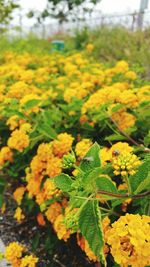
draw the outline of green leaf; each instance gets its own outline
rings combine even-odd
[[[84,189],[89,191],[93,191],[93,190],[95,186],[95,182],[96,180],[102,172],[102,168],[101,167],[97,167],[88,174],[83,176],[83,185]]]
[[[105,190],[105,191],[117,193],[117,189],[114,183],[109,178],[105,177],[99,177],[96,181],[96,185],[99,190]]]
[[[44,124],[39,125],[37,129],[38,129],[38,131],[44,135],[44,136],[49,138],[50,139],[55,139],[57,137],[57,133],[55,131],[50,125],[45,123],[46,124],[42,123]]]
[[[33,251],[36,251],[39,245],[40,241],[40,234],[38,231],[33,238],[32,241],[32,247]]]
[[[79,223],[78,221],[80,231],[87,241],[89,245],[89,246],[96,256],[101,258],[104,263],[103,246],[104,246],[103,231],[102,233],[101,217],[100,210],[98,205],[98,201],[96,200],[91,200],[86,203],[81,210],[80,214],[79,215]]]
[[[2,208],[3,202],[3,195],[0,194],[0,208]]]
[[[25,110],[31,109],[32,108],[38,105],[38,104],[42,101],[37,99],[34,99],[27,101],[23,106]]]
[[[5,186],[6,182],[6,180],[2,177],[0,177],[0,186]]]
[[[99,154],[100,148],[98,144],[98,143],[95,142],[91,148],[89,150],[83,159],[80,165],[81,170],[85,172],[88,172],[92,170],[93,168],[100,167],[101,165]]]
[[[133,192],[136,192],[137,189],[142,182],[147,178],[150,168],[150,157],[147,157],[142,165],[139,167],[137,172],[133,175],[129,177],[130,184]]]
[[[106,141],[115,141],[118,140],[116,141],[120,140],[124,140],[128,139],[124,136],[120,134],[113,134],[105,138]]]
[[[54,178],[54,182],[56,186],[57,187],[64,192],[68,192],[71,191],[72,187],[71,188],[72,182],[72,181],[69,175],[65,174],[64,175],[63,173],[59,175]]]
[[[150,144],[150,131],[149,131],[147,136],[144,138],[144,142],[145,146],[149,146]]]
[[[134,193],[137,194],[144,190],[150,190],[150,173],[149,171],[147,178],[142,181],[139,185]]]

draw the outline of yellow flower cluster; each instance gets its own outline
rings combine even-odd
[[[16,201],[18,205],[21,205],[22,199],[24,194],[26,190],[27,189],[23,186],[18,187],[14,192],[13,195],[14,200]]]
[[[30,142],[29,139],[28,135],[22,131],[17,129],[16,130],[12,132],[10,137],[9,138],[7,143],[8,147],[10,147],[12,149],[19,150],[17,151],[21,152],[26,148],[28,147]]]
[[[111,252],[116,262],[117,263],[121,266],[126,267],[130,266],[135,267],[139,267],[139,266],[143,267],[148,266],[150,265],[150,238],[148,234],[150,231],[150,217],[145,215],[141,216],[137,214],[136,215],[130,214],[126,214],[125,216],[121,216],[118,220],[112,224],[112,228],[107,232],[107,242],[110,246]]]
[[[121,130],[125,130],[135,125],[136,119],[137,118],[133,115],[127,112],[123,109],[120,109],[119,111],[112,113],[111,117],[115,123],[116,123],[118,128]]]
[[[13,131],[15,129],[19,126],[19,117],[16,115],[11,116],[8,120],[7,119],[6,125],[8,125],[11,131],[12,130]]]
[[[36,267],[38,262],[38,258],[32,255],[27,255],[23,256],[24,253],[26,253],[26,248],[22,245],[21,245],[16,242],[11,242],[6,248],[5,255],[6,260],[12,264],[12,267]]]
[[[75,150],[76,154],[80,160],[83,159],[83,158],[86,154],[92,145],[92,141],[89,139],[82,139],[81,141],[76,144]]]
[[[104,165],[108,162],[111,162],[113,159],[115,155],[122,155],[124,153],[128,153],[133,152],[133,148],[131,146],[130,147],[128,143],[124,142],[117,142],[117,143],[111,146],[111,148],[109,148],[105,147],[100,150],[100,156],[102,164],[103,165]]]
[[[23,258],[22,258],[21,262],[20,267],[36,267],[36,263],[38,263],[38,258],[34,257],[36,256],[31,255],[27,256],[27,255]]]
[[[141,162],[138,157],[134,154],[127,152],[123,152],[125,153],[121,154],[113,159],[113,162],[112,162],[114,170],[114,174],[117,175],[125,176],[129,174],[130,175],[136,174],[135,173],[137,169],[141,164]]]
[[[66,225],[65,224],[65,218],[68,213],[67,204],[67,202],[65,198],[61,203],[57,202],[55,202],[49,206],[45,214],[48,220],[49,221],[51,222],[56,233],[59,240],[63,239],[65,242],[69,238],[71,234],[71,230],[67,229]]]
[[[27,182],[27,190],[29,194],[29,197],[36,197],[36,202],[40,205],[44,203],[44,201],[45,201],[53,197],[53,196],[57,197],[58,196],[60,192],[56,188],[53,181],[48,178],[53,178],[61,173],[62,169],[62,157],[70,151],[72,147],[73,137],[70,135],[66,133],[60,133],[55,140],[49,143],[44,143],[40,144],[38,148],[37,153],[33,158],[30,164],[30,168],[27,170],[27,174],[26,178]],[[41,189],[41,184],[44,177],[47,178],[43,184],[42,188]]]
[[[62,212],[62,207],[60,203],[59,202],[55,202],[49,206],[45,214],[49,222],[50,221],[52,223],[54,223],[56,219]]]
[[[65,154],[66,154],[71,150],[73,141],[75,139],[72,136],[66,133],[62,133],[57,136],[57,139],[52,142],[52,147],[54,155],[60,157],[60,158]]]
[[[4,166],[2,165],[6,164],[4,163],[8,161],[12,162],[13,160],[13,153],[9,147],[5,146],[6,147],[2,147],[0,151],[0,168]]]

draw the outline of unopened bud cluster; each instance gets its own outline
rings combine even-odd
[[[127,152],[122,154],[121,154],[117,157],[114,158],[113,161],[114,174],[117,175],[125,176],[128,175],[133,175],[135,174],[137,169],[141,164],[141,162],[138,157],[134,154]]]

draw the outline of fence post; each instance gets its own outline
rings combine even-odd
[[[138,17],[137,22],[137,28],[142,30],[143,26],[144,14],[145,9],[149,6],[148,5],[149,0],[141,0],[140,4],[140,8]]]

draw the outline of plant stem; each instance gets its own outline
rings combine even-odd
[[[125,180],[126,182],[128,187],[128,191],[129,195],[132,195],[132,191],[129,179],[128,175],[125,176]]]
[[[135,145],[137,146],[141,146],[141,144],[137,143],[135,140],[122,130],[120,129],[118,125],[113,118],[112,120],[112,117],[109,117],[109,118],[114,124],[117,128],[119,132],[123,135],[131,142]]]
[[[134,195],[127,193],[128,194],[124,194],[109,192],[104,190],[100,190],[96,192],[102,195],[110,196],[116,198],[123,199],[121,198],[125,199],[123,198],[128,199],[126,198],[139,199],[145,197],[150,196],[150,191],[145,192],[140,194]],[[84,199],[88,201],[89,199],[90,201],[92,196],[93,196],[92,194],[89,198],[77,196],[75,196],[75,198]],[[98,198],[94,199],[97,200],[96,199],[98,200]],[[94,198],[92,198],[93,201]]]

